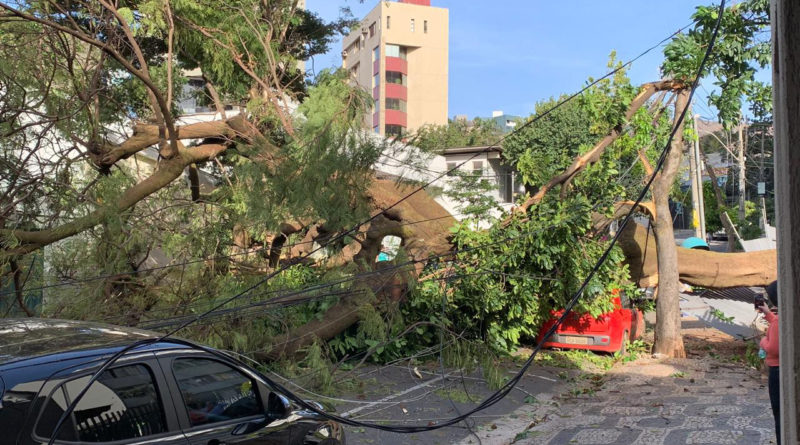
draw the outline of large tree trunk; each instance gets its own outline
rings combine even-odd
[[[680,281],[695,286],[710,288],[720,288],[766,286],[777,278],[776,250],[769,250],[753,252],[723,253],[677,247],[678,270]],[[659,285],[659,280],[656,241],[651,231],[639,224],[631,224],[625,228],[619,240],[619,244],[625,255],[632,279],[639,287],[651,287]]]
[[[189,165],[209,160],[213,158],[226,150],[227,146],[219,144],[204,144],[190,149],[180,148],[177,156],[163,162],[155,172],[145,179],[126,190],[116,202],[102,207],[82,217],[53,228],[39,231],[7,230],[0,230],[0,235],[15,239],[19,243],[15,247],[0,252],[0,260],[26,254],[45,246],[87,230],[99,224],[112,213],[125,211],[140,201],[163,188],[179,177]]]
[[[669,195],[680,164],[683,147],[683,122],[680,118],[684,110],[688,105],[689,92],[685,90],[679,93],[675,107],[673,128],[676,128],[670,151],[662,169],[654,182],[653,192],[656,214],[654,229],[657,247],[658,266],[660,279],[659,294],[656,304],[657,324],[656,322],[654,353],[661,354],[671,357],[686,357],[680,330],[679,281],[677,249],[672,226],[673,222],[669,207]]]
[[[360,307],[367,304],[383,307],[400,303],[404,298],[409,287],[409,281],[416,279],[424,265],[424,261],[432,255],[442,255],[451,250],[448,229],[455,221],[449,213],[437,203],[423,190],[408,196],[416,187],[383,179],[375,179],[369,190],[371,203],[376,212],[394,205],[404,197],[408,197],[352,236],[356,240],[344,248],[341,253],[323,261],[327,266],[337,266],[355,262],[364,272],[371,271],[377,272],[352,284],[353,294],[345,297],[326,311],[321,318],[294,328],[289,332],[274,339],[271,348],[255,355],[257,359],[270,361],[283,357],[293,357],[317,340],[328,341],[360,320]],[[402,238],[402,246],[408,260],[406,265],[394,262],[374,262],[384,237],[389,235]],[[387,269],[384,273],[379,269]]]

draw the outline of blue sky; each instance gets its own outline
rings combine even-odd
[[[616,49],[618,59],[627,61],[690,22],[695,6],[706,3],[702,0],[673,0],[657,2],[652,0],[570,0],[556,1],[530,0],[432,0],[432,6],[448,8],[450,12],[450,35],[449,116],[465,114],[471,117],[491,115],[492,110],[502,110],[506,113],[527,116],[533,111],[536,102],[581,88],[588,77],[598,77],[607,71],[606,65],[611,51]],[[371,0],[307,0],[307,8],[330,20],[339,17],[339,7],[348,6],[358,19],[365,15],[379,2]],[[634,64],[629,73],[634,84],[657,80],[663,53],[657,48]],[[337,41],[327,54],[316,57],[313,63],[314,69],[341,66],[341,44]],[[706,118],[714,116],[705,104],[706,92],[700,89],[698,111]]]

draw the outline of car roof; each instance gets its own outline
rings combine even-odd
[[[114,347],[120,347],[140,340],[160,337],[157,333],[143,330],[100,323],[68,320],[31,318],[22,319],[0,319],[0,365],[41,357],[81,351],[107,350]]]

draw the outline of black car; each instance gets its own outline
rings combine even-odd
[[[287,398],[271,388],[268,380],[254,370],[226,354],[176,341],[164,340],[129,351],[99,376],[85,394],[57,433],[55,443],[174,444],[220,445],[225,444],[314,444],[331,445],[344,443],[344,432],[340,424],[327,420],[314,412],[300,409],[289,402]],[[0,319],[0,444],[45,444],[50,441],[56,424],[72,401],[109,357],[135,341],[158,338],[158,333],[94,323],[44,319]]]

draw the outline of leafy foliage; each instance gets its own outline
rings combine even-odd
[[[751,111],[757,120],[766,121],[771,120],[771,85],[755,80],[757,70],[767,67],[771,61],[771,45],[769,37],[769,0],[747,0],[733,4],[725,9],[715,47],[708,64],[709,68],[708,74],[712,75],[720,91],[709,94],[709,103],[718,109],[720,121],[728,127],[737,124],[740,118],[743,97],[749,102]],[[718,18],[719,9],[716,5],[708,6],[699,6],[693,16],[694,26],[688,33],[679,35],[664,49],[665,59],[662,69],[666,75],[691,82],[696,74]]]
[[[414,135],[409,138],[409,143],[428,152],[441,153],[444,149],[458,147],[469,147],[493,144],[501,140],[502,134],[493,121],[477,118],[471,121],[450,119],[447,125],[437,125],[431,124],[421,127]]]
[[[439,265],[452,276],[453,284],[447,287],[445,298],[439,283],[427,281],[418,288],[408,305],[408,311],[420,318],[438,317],[451,332],[463,332],[466,337],[482,339],[492,348],[502,351],[513,350],[521,340],[534,338],[542,322],[549,318],[551,309],[562,307],[579,286],[604,247],[604,242],[589,238],[591,206],[579,197],[566,202],[543,204],[530,213],[530,221],[516,222],[505,229],[498,225],[487,231],[475,231],[465,227],[454,228],[454,243],[460,251],[457,263]],[[586,296],[575,310],[598,315],[611,309],[610,291],[623,285],[628,271],[618,266],[622,254],[616,251],[587,289]]]

